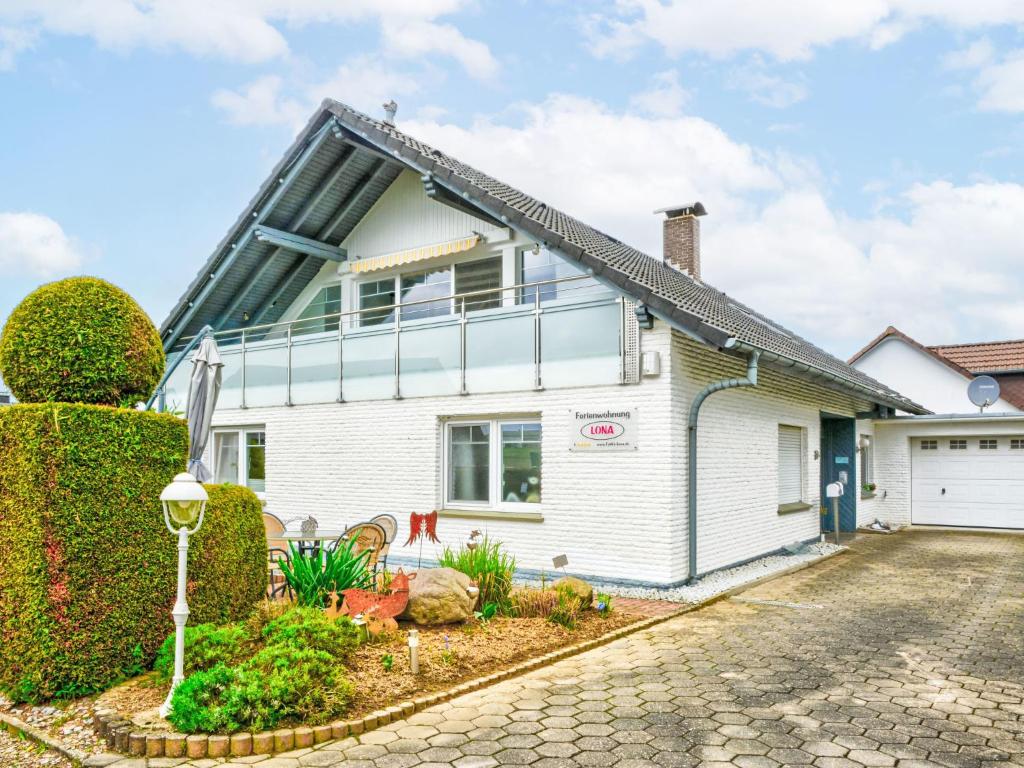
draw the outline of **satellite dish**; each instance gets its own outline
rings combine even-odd
[[[1000,395],[1000,388],[998,383],[992,376],[982,375],[972,380],[968,386],[968,397],[972,403],[982,409],[995,403],[998,399]]]

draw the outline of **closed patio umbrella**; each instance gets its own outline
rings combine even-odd
[[[188,470],[199,482],[207,482],[213,477],[202,461],[202,456],[207,446],[212,419],[220,389],[223,363],[216,343],[212,335],[207,335],[202,341],[193,357],[193,368],[189,385],[186,416],[189,430],[189,455]]]

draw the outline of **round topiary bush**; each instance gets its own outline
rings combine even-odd
[[[255,605],[265,596],[268,582],[268,551],[260,501],[250,489],[241,486],[208,484],[204,486],[209,496],[202,528],[192,537],[189,554],[187,598],[191,612],[189,624],[215,623],[219,624],[245,619],[251,614]]]
[[[16,398],[24,403],[59,402],[130,406],[149,397],[158,383],[165,367],[165,358],[159,334],[147,315],[128,294],[103,280],[87,277],[75,277],[44,285],[27,296],[10,315],[0,337],[0,373]]]

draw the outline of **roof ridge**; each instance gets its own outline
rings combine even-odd
[[[1024,344],[1024,339],[1011,339],[1007,340],[980,342],[963,342],[952,344],[946,344],[928,345],[929,348],[934,350],[945,349],[953,349],[967,347],[980,347],[1019,344]]]

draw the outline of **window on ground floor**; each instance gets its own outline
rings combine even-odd
[[[212,470],[215,483],[230,483],[248,487],[261,497],[265,490],[265,472],[266,446],[265,431],[263,427],[219,428],[213,432],[213,465]]]
[[[489,419],[452,421],[445,424],[445,505],[453,507],[522,509],[524,505],[540,504],[541,498],[541,443],[542,429],[539,421],[518,419]]]
[[[860,450],[860,479],[862,486],[874,483],[873,460],[873,442],[870,435],[861,435],[859,440]]]
[[[985,450],[994,450],[998,448],[998,441],[995,439],[981,439],[979,442],[980,449]]]
[[[803,502],[804,476],[804,453],[803,449],[804,437],[804,430],[800,427],[780,424],[778,430],[778,487],[779,505]]]

